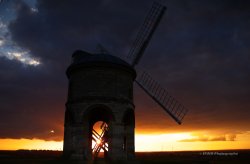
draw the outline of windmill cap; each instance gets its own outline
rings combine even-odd
[[[70,66],[68,68],[66,72],[67,76],[69,77],[71,71],[77,68],[88,66],[97,66],[101,65],[118,67],[127,69],[128,71],[133,73],[135,78],[136,74],[136,73],[133,67],[125,61],[119,58],[109,54],[103,53],[98,53],[94,54],[84,51],[80,50],[76,50],[72,55],[72,62]]]

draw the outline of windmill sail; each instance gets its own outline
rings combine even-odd
[[[142,73],[142,74],[138,76],[138,79],[136,79],[136,83],[162,107],[178,124],[181,124],[183,119],[186,114],[188,110],[180,103],[173,97],[163,88],[154,80],[150,77],[150,75],[145,72]]]
[[[101,134],[97,133],[93,128],[92,131],[92,138],[95,143],[95,145],[93,149],[92,149],[94,157],[96,158],[101,150],[102,148],[106,153],[108,150],[107,140],[108,136],[107,138],[108,132],[108,127],[106,123],[104,121],[101,126]]]
[[[134,66],[138,63],[144,52],[152,36],[160,22],[161,19],[166,9],[166,7],[157,2],[154,2],[152,7],[147,16],[133,44],[127,57],[129,60],[132,66]]]

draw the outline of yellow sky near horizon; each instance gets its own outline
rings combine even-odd
[[[196,132],[188,133],[190,132],[178,133],[162,134],[158,135],[154,134],[135,134],[135,151],[139,152],[154,151],[184,151],[207,150],[215,150],[238,149],[250,149],[250,140],[249,142],[250,135],[250,131],[238,134],[234,138],[227,134],[218,136],[219,135],[211,135],[211,132],[207,133],[209,136],[204,134],[204,132]],[[35,150],[63,150],[63,141],[47,141],[39,139],[0,139],[0,150],[16,150],[20,149]]]

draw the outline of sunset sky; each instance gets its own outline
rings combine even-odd
[[[162,2],[167,6],[167,10],[144,55],[138,66],[144,69],[168,91],[188,108],[189,112],[180,126],[175,122],[147,95],[135,84],[134,91],[136,122],[136,151],[160,151],[230,149],[250,149],[250,24],[250,1],[238,0],[167,0]],[[33,149],[45,149],[62,150],[64,115],[68,81],[65,72],[71,61],[71,56],[74,51],[79,49],[95,53],[99,51],[96,45],[100,44],[108,50],[112,55],[124,58],[128,52],[145,17],[152,4],[153,0],[94,0],[90,1],[74,0],[3,0],[0,4],[0,150]]]

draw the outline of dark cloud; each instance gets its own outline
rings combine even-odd
[[[248,100],[250,96],[249,77],[250,70],[249,63],[249,29],[250,23],[247,19],[250,15],[248,2],[242,1],[237,2],[227,1],[168,1],[168,7],[166,23],[162,23],[154,39],[159,41],[152,42],[151,47],[145,55],[142,62],[144,67],[164,86],[174,95],[191,109],[188,116],[186,117],[182,128],[190,130],[195,127],[199,129],[214,128],[233,128],[241,126],[246,128],[247,117],[249,116],[249,105]],[[229,126],[229,120],[235,123]],[[162,123],[167,121],[161,121],[158,125]]]
[[[136,87],[135,97],[136,111],[136,125],[137,131],[147,130],[154,132],[187,131],[206,129],[233,129],[246,130],[249,122],[250,72],[249,56],[250,32],[250,13],[249,2],[242,0],[238,1],[192,0],[188,1],[182,0],[165,1],[168,8],[163,19],[141,61],[140,66],[148,72],[173,95],[187,106],[190,110],[182,126],[178,126],[165,113],[160,107]],[[97,52],[97,44],[101,44],[113,54],[117,56],[122,56],[126,55],[148,10],[152,4],[151,0],[143,1],[121,0],[87,1],[75,0],[71,1],[57,0],[38,0],[36,6],[38,12],[33,12],[28,4],[22,1],[13,1],[16,12],[16,19],[12,20],[8,26],[9,32],[14,43],[23,48],[30,50],[31,55],[41,60],[42,64],[38,67],[26,66],[15,61],[0,57],[0,114],[1,138],[25,138],[62,139],[63,129],[64,105],[67,93],[67,82],[65,71],[70,62],[71,55],[77,48],[93,52]],[[48,133],[51,129],[55,130],[55,134]]]
[[[31,50],[34,55],[39,57],[46,61],[51,59],[53,63],[57,60],[68,60],[69,54],[76,49],[82,48],[92,51],[96,51],[97,44],[102,44],[113,53],[119,53],[127,43],[128,37],[132,35],[131,31],[134,31],[135,23],[133,23],[133,19],[128,19],[133,16],[137,17],[136,10],[128,9],[131,4],[121,1],[122,2],[110,1],[91,1],[91,2],[75,0],[76,1],[55,1],[51,2],[47,1],[38,1],[37,6],[39,13],[32,13],[30,9],[25,3],[19,5],[17,19],[9,25],[13,38],[18,44]]]
[[[0,64],[1,85],[0,86],[1,94],[0,92],[1,98],[0,103],[1,107],[0,124],[1,130],[0,134],[1,138],[40,138],[51,139],[51,135],[49,133],[50,129],[54,129],[59,135],[63,135],[63,129],[59,126],[63,126],[63,114],[64,104],[60,102],[66,99],[64,98],[66,95],[66,90],[60,89],[64,86],[54,79],[46,79],[51,76],[43,72],[43,70],[35,69],[31,66],[25,66],[21,64],[16,61],[10,61],[3,57],[1,57]],[[57,138],[53,136],[53,139],[59,139],[58,135]]]

